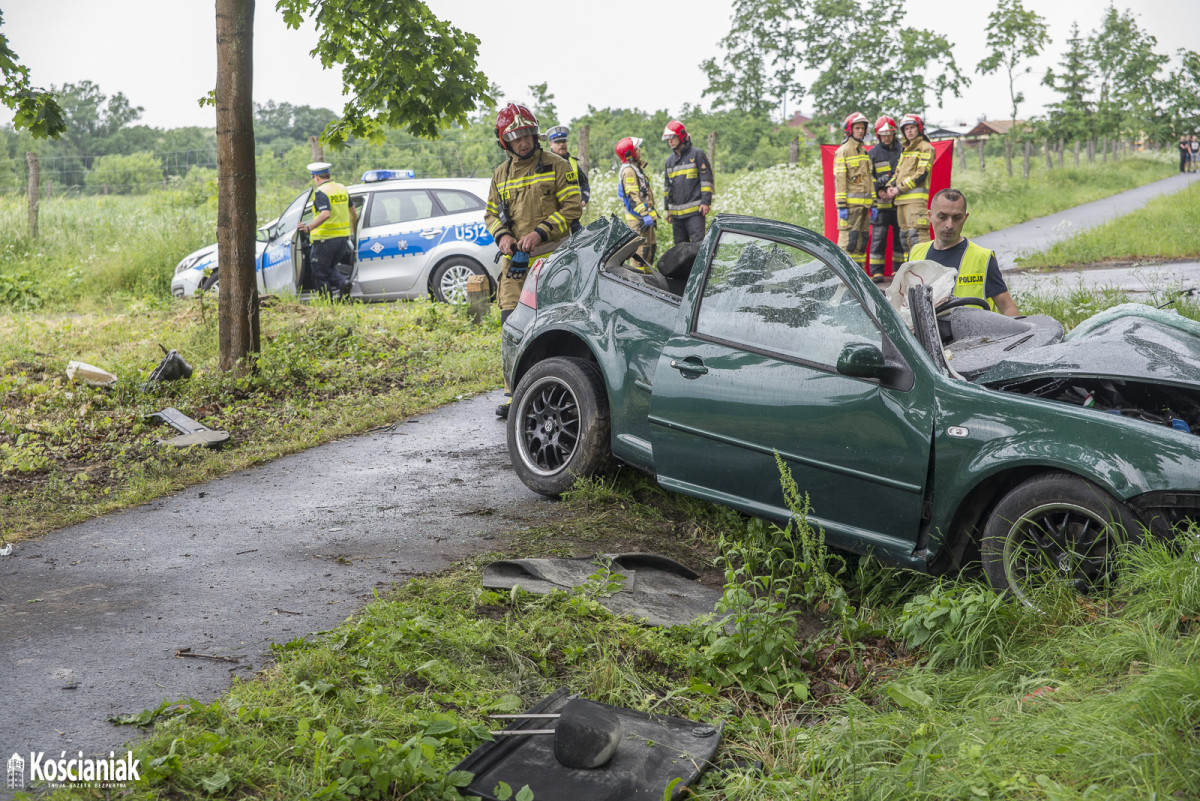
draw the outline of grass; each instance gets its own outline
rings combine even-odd
[[[1094,263],[1185,259],[1200,257],[1200,183],[1194,183],[1178,193],[1153,199],[1143,208],[1091,230],[1083,232],[1044,251],[1024,258],[1022,264],[1028,267],[1057,267]]]
[[[147,740],[133,746],[145,779],[123,792],[126,798],[457,798],[451,766],[487,739],[488,713],[520,711],[559,686],[619,706],[726,725],[719,761],[733,760],[725,770],[710,771],[686,797],[701,799],[1088,799],[1188,798],[1200,781],[1200,539],[1189,537],[1180,549],[1154,545],[1126,552],[1121,584],[1108,599],[1063,602],[1036,612],[998,597],[968,576],[952,582],[909,575],[861,562],[839,582],[857,608],[858,634],[847,640],[844,619],[801,601],[803,576],[780,562],[780,530],[758,530],[726,510],[673,496],[628,473],[585,485],[566,500],[555,532],[492,556],[533,556],[560,551],[554,535],[641,532],[650,540],[691,551],[694,564],[708,560],[718,540],[748,542],[734,561],[767,559],[776,579],[793,578],[790,604],[809,624],[783,613],[754,622],[756,632],[782,644],[771,671],[804,677],[798,685],[762,689],[762,665],[730,665],[722,682],[703,672],[715,652],[703,624],[669,630],[644,628],[611,616],[598,604],[607,587],[603,572],[578,592],[539,596],[482,589],[478,562],[463,563],[445,574],[406,582],[321,638],[276,646],[276,664],[209,705],[188,699],[164,704],[128,721],[154,727]],[[755,593],[730,563],[726,598]],[[60,790],[55,798],[91,797],[84,791]]]
[[[157,497],[182,487],[433,408],[461,396],[499,387],[498,318],[494,314],[480,327],[471,326],[462,310],[426,301],[377,305],[281,302],[262,309],[263,352],[256,375],[241,379],[217,371],[217,321],[212,297],[197,302],[134,302],[122,311],[73,313],[20,312],[0,317],[0,538],[20,539]],[[146,415],[171,405],[214,429],[228,430],[232,439],[218,451],[187,452],[160,446],[156,441],[175,432],[146,420]],[[177,349],[196,370],[191,379],[143,388],[143,383],[162,356],[159,345]],[[69,359],[90,362],[119,376],[118,384],[101,388],[69,383],[64,371]]]

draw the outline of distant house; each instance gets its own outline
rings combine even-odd
[[[993,136],[1004,136],[1015,129],[1019,130],[1029,127],[1026,120],[981,120],[973,128],[962,135],[962,141],[967,144],[975,145],[979,148],[983,147],[987,140]]]
[[[813,128],[819,128],[819,126],[814,126],[811,118],[796,111],[785,123],[786,127],[799,129],[797,135],[801,138],[809,142],[815,142],[818,137]]]
[[[926,136],[932,141],[960,138],[963,134],[961,132],[950,129],[938,127],[940,128],[926,130]]]

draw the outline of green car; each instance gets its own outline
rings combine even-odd
[[[506,431],[513,467],[524,484],[551,497],[615,459],[654,475],[661,486],[782,523],[788,519],[775,454],[783,458],[831,546],[920,571],[943,572],[980,559],[992,585],[1029,601],[1029,586],[1048,577],[1086,593],[1111,580],[1114,546],[1200,517],[1200,406],[1200,325],[1165,312],[1127,305],[1090,319],[1068,335],[1049,317],[1009,318],[973,307],[976,300],[957,298],[935,310],[926,289],[909,293],[912,330],[874,284],[843,252],[817,233],[779,221],[720,214],[701,244],[676,245],[650,270],[631,261],[640,239],[616,217],[592,223],[530,272],[520,304],[503,325],[503,369],[514,394]]]

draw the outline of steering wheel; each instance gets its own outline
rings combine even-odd
[[[991,310],[990,306],[986,300],[976,297],[951,296],[947,301],[936,307],[936,314],[939,316],[955,308],[971,305],[978,306],[986,310]]]

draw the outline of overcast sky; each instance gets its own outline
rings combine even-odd
[[[678,110],[685,103],[701,103],[706,81],[698,64],[718,52],[718,43],[729,27],[731,0],[600,3],[524,4],[525,12],[513,13],[514,3],[477,0],[426,0],[435,13],[480,38],[480,68],[503,89],[505,99],[528,99],[528,85],[547,82],[564,121],[587,112],[588,106]],[[215,85],[215,3],[185,0],[3,0],[4,33],[39,87],[91,80],[109,95],[122,91],[133,104],[145,108],[141,122],[154,127],[214,126],[214,111],[196,102]],[[308,54],[316,40],[314,29],[287,30],[271,0],[258,0],[255,19],[254,94],[256,102],[275,101],[340,110],[343,103],[339,73],[323,70]],[[958,64],[974,81],[958,98],[945,98],[943,108],[930,108],[927,122],[955,127],[974,123],[979,117],[1006,118],[1010,107],[1006,78],[975,76],[973,67],[985,56],[985,26],[994,2],[954,3],[914,1],[909,24],[939,31],[953,41]],[[1033,116],[1055,97],[1039,83],[1047,67],[1057,64],[1074,19],[1085,36],[1097,27],[1107,5],[1095,1],[1025,0],[1025,5],[1047,18],[1052,44],[1017,86],[1027,95],[1019,116]],[[1159,51],[1173,56],[1179,47],[1200,48],[1200,0],[1118,0],[1117,5],[1137,13],[1140,25],[1158,39]],[[11,112],[0,106],[0,124],[11,122]],[[811,103],[803,102],[800,110],[811,114]],[[863,69],[870,69],[869,56],[864,54]]]

